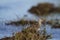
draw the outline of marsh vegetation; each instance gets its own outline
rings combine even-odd
[[[0,39],[1,40],[48,40],[46,39],[51,38],[51,35],[47,34],[46,29],[47,28],[43,28],[43,30],[37,30],[42,26],[39,26],[38,21],[25,20],[24,19],[17,21],[12,21],[4,24],[9,25],[13,25],[17,26],[24,25],[22,26],[29,24],[27,25],[31,25],[30,26],[24,29],[20,32],[17,32],[17,33],[12,36],[14,37],[8,37]],[[43,17],[46,16],[52,13],[53,12],[60,12],[60,8],[59,7],[55,7],[54,4],[48,3],[41,3],[36,6],[33,6],[32,8],[28,10],[30,13],[35,15],[39,17],[39,16]],[[54,21],[55,20],[45,21],[48,19],[45,19],[42,23],[43,25],[47,24],[52,25],[53,29],[55,27],[56,28],[60,28],[60,24],[57,22],[56,21],[58,20]],[[43,18],[43,19],[44,19],[45,18]],[[45,26],[44,25],[44,27],[45,27]]]

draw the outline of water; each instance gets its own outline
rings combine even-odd
[[[53,3],[57,6],[60,4],[60,1],[59,0],[54,0],[54,1],[53,0],[0,0],[0,38],[5,37],[5,36],[12,36],[12,33],[17,32],[17,31],[21,31],[22,30],[22,27],[11,26],[10,24],[8,27],[7,25],[4,25],[4,23],[3,22],[6,22],[11,20],[17,20],[17,19],[20,20],[21,18],[24,18],[23,16],[25,15],[28,15],[28,17],[26,19],[29,19],[32,20],[33,19],[33,20],[36,20],[37,17],[35,17],[34,15],[28,14],[29,12],[26,11],[31,8],[33,5],[37,5],[38,3],[41,3],[41,2],[50,2],[50,3]],[[50,39],[50,40],[60,40],[60,29],[51,29],[50,27],[45,28],[46,28],[48,33],[52,33],[53,39]],[[47,20],[50,20],[50,19],[56,19],[56,18],[60,19],[60,16],[59,16],[60,14],[57,14],[56,13],[52,15],[50,15],[48,17]],[[49,25],[46,25],[49,26]],[[20,18],[20,19],[19,19]]]
[[[12,36],[14,32],[15,33],[18,32],[22,30],[23,26],[19,27],[21,26],[12,26],[10,25],[8,26],[4,24],[0,23],[0,38]]]
[[[60,40],[60,29],[52,29],[50,25],[46,25],[46,29],[47,33],[52,35],[52,39],[48,39],[51,40]],[[49,26],[49,27],[48,28],[48,26]]]

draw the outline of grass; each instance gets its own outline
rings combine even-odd
[[[46,22],[46,24],[48,24],[52,26],[52,28],[60,28],[60,21],[59,23],[60,20],[58,19],[56,20],[51,20]]]
[[[36,6],[34,6],[28,10],[31,14],[34,14],[38,16],[46,16],[54,12],[60,13],[60,7],[55,7],[55,5],[51,3],[41,3]]]
[[[17,25],[15,26],[23,25],[23,26],[28,24],[32,24],[30,25],[38,23],[37,21],[33,21],[25,20],[22,19],[18,21],[12,21],[9,23],[4,23],[7,25]]]

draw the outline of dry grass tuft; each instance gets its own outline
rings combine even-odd
[[[38,27],[34,25],[34,27],[32,24],[32,27],[29,27],[23,30],[21,31],[23,32],[19,32],[15,34],[15,40],[47,40],[50,36],[51,38],[51,35],[46,34],[45,30],[46,31],[44,28],[43,33],[40,34],[40,32],[38,30],[39,27]]]

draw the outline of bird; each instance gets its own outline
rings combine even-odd
[[[38,31],[40,31],[42,24],[45,25],[45,19],[41,18],[39,18],[38,21],[38,28],[39,26]]]
[[[38,28],[39,26],[38,31],[40,31],[40,26],[41,28],[43,20],[44,19],[40,18],[38,20]]]

